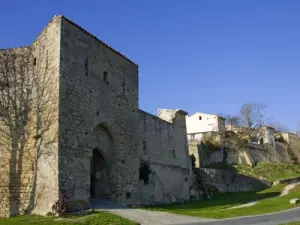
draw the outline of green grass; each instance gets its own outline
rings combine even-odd
[[[300,222],[289,222],[291,223],[281,224],[279,225],[300,225]]]
[[[95,213],[90,215],[82,216],[71,216],[63,218],[47,217],[31,215],[33,216],[25,216],[13,217],[4,219],[0,219],[0,225],[137,225],[137,223],[128,220],[112,214],[104,212],[98,212],[100,213]]]
[[[277,185],[263,191],[257,193],[251,192],[228,193],[216,196],[209,200],[195,201],[190,203],[165,205],[145,208],[149,210],[165,211],[178,214],[211,218],[230,218],[240,216],[252,215],[261,214],[279,211],[300,206],[288,203],[291,198],[300,197],[300,185],[291,190],[289,195],[282,197],[278,196],[285,185]],[[258,200],[263,199],[256,204],[256,205],[249,207],[234,209],[229,209],[230,207]]]
[[[263,179],[270,181],[274,181],[282,179],[287,179],[296,177],[300,176],[300,165],[298,165],[291,163],[272,163],[260,162],[254,167],[253,167],[246,165],[230,165],[226,163],[216,163],[206,166],[206,168],[210,168],[219,169],[229,170],[240,174],[251,176],[258,178]]]
[[[298,165],[291,163],[270,163],[263,162],[259,163],[254,167],[253,168],[249,166],[245,165],[235,165],[233,166],[237,171],[240,174],[242,174],[256,177],[265,179],[269,181],[275,181],[280,179],[284,179],[293,178],[299,176],[300,176],[300,165]]]

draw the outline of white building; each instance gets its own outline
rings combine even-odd
[[[202,139],[204,134],[208,132],[221,132],[225,130],[225,120],[224,118],[217,115],[209,114],[207,114],[198,112],[190,116],[186,116],[186,122],[187,130],[188,140],[200,140]]]

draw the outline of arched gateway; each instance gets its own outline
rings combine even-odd
[[[90,191],[91,197],[96,198],[110,199],[110,181],[111,163],[112,159],[113,141],[112,137],[108,129],[102,124],[100,124],[94,129],[93,133],[92,146],[93,154],[91,158],[90,169]]]

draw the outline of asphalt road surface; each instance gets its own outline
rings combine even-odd
[[[107,211],[135,221],[143,225],[279,225],[279,224],[297,221],[300,221],[300,208],[297,208],[279,212],[262,215],[242,217],[230,219],[212,219],[180,215],[168,213],[167,212],[149,211],[145,210],[121,207],[109,202],[101,200],[92,200],[92,205],[95,210],[103,211]]]

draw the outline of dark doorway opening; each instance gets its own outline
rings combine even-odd
[[[91,165],[90,172],[91,170],[90,177],[90,191],[91,197],[98,198],[109,199],[109,173],[106,161],[102,154],[100,149],[96,148],[93,149],[93,154],[90,165]]]

